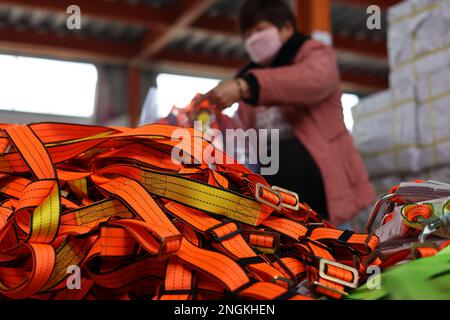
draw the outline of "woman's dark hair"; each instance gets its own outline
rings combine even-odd
[[[240,32],[242,34],[249,30],[258,23],[264,20],[273,24],[280,28],[284,26],[287,21],[291,23],[295,30],[296,28],[296,20],[292,11],[287,3],[282,0],[246,0],[241,7],[238,20]]]

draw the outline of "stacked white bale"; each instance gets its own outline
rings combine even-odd
[[[417,90],[418,115],[417,119],[418,123],[418,135],[420,150],[420,164],[422,168],[426,169],[444,166],[450,166],[450,68],[428,76],[417,84],[416,92]]]
[[[443,166],[445,167],[434,168],[426,170],[424,170],[418,174],[410,175],[403,177],[402,181],[411,181],[419,179],[422,180],[430,180],[442,182],[450,184],[450,166]]]
[[[407,82],[414,82],[419,80],[430,73],[450,66],[450,1],[446,0],[409,0],[400,3],[390,8],[388,12],[388,19],[389,23],[388,34],[389,62],[391,71],[390,78],[391,85],[394,86]]]
[[[391,175],[393,176],[388,176],[374,179],[371,181],[377,195],[380,197],[388,193],[392,188],[393,187],[404,181],[402,177],[398,175]]]
[[[365,161],[366,166],[371,177],[375,177],[412,172],[418,172],[419,168],[419,154],[417,144],[416,113],[416,108],[414,86],[405,85],[375,94],[362,100],[358,105],[353,108],[353,115],[355,122],[353,130],[354,140]]]
[[[449,183],[450,185],[450,166],[446,166],[448,167],[436,168],[438,169],[432,169],[429,171],[428,180],[441,181],[439,182]]]

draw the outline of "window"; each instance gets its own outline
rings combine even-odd
[[[352,108],[358,104],[360,100],[358,96],[354,94],[344,93],[341,99],[343,108],[344,116],[344,121],[347,128],[350,132],[352,132],[354,121],[352,114]]]
[[[36,113],[88,118],[93,116],[94,112],[97,80],[98,76],[96,67],[91,64],[25,57],[6,55],[0,55],[0,110]]]

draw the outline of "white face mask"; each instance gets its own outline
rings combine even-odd
[[[280,50],[282,46],[282,42],[277,28],[273,27],[256,33],[249,37],[245,42],[245,48],[251,59],[255,63],[259,64],[266,65],[270,64]]]

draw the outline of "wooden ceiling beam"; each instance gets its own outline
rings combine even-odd
[[[331,0],[336,3],[340,3],[357,6],[364,7],[366,8],[372,5],[376,5],[380,7],[380,9],[385,10],[394,5],[398,4],[402,0]]]
[[[150,57],[163,48],[176,36],[179,31],[191,26],[195,28],[232,35],[238,36],[236,21],[230,18],[222,17],[210,17],[206,15],[201,16],[212,4],[213,0],[183,0],[174,8],[161,8],[138,4],[130,4],[101,0],[77,0],[76,4],[80,7],[82,16],[104,19],[149,27],[151,30],[141,43],[142,48],[138,58],[146,58]],[[387,59],[386,43],[362,39],[349,38],[334,34],[333,41],[335,48],[339,50],[349,51],[365,55]],[[71,0],[0,0],[0,4],[33,9],[38,9],[66,14],[67,7],[75,3]],[[365,6],[374,3],[384,9],[398,2],[398,0],[331,0],[333,1]]]
[[[335,33],[332,35],[333,39],[333,45],[336,50],[349,51],[354,53],[383,59],[387,59],[387,44],[383,41],[379,41],[379,42],[366,39],[346,38]],[[238,36],[237,31],[237,27],[235,27],[236,32],[233,32],[232,26],[236,24],[233,19],[221,17],[213,17],[203,16],[194,23],[192,25],[193,28],[204,29],[209,31],[221,33],[229,35]]]
[[[177,16],[178,12],[176,8],[165,8],[153,7],[141,4],[128,4],[121,2],[116,2],[101,0],[36,0],[0,0],[0,4],[2,4],[30,9],[42,10],[65,14],[68,7],[75,4],[80,7],[82,17],[84,16],[93,18],[97,18],[137,25],[145,26],[155,28],[164,28],[172,22]]]
[[[371,88],[376,90],[374,91],[384,90],[389,87],[388,78],[386,77],[365,73],[353,72],[345,71],[341,70],[340,72],[341,80],[344,85],[349,85],[355,88],[360,88],[364,89]]]
[[[216,67],[229,68],[235,70],[242,66],[246,62],[239,58],[235,58],[220,56],[215,56],[198,53],[194,53],[185,51],[181,51],[173,49],[164,49],[154,56],[154,61],[171,61],[181,63],[187,63],[197,65],[215,66]]]
[[[383,59],[387,59],[388,54],[387,45],[386,41],[376,41],[365,39],[345,37],[334,33],[333,38],[333,47],[341,51],[346,51],[363,55]]]
[[[174,22],[171,23],[166,29],[155,32],[149,31],[147,36],[145,36],[142,42],[142,49],[138,56],[141,59],[146,59],[150,58],[170,43],[179,33],[181,31],[188,27],[201,16],[205,13],[208,8],[214,3],[214,0],[181,0],[177,5],[177,9],[178,15]]]
[[[4,52],[11,52],[16,54],[39,55],[50,57],[83,60],[99,60],[106,61],[127,60],[137,53],[139,49],[138,45],[120,43],[106,40],[89,39],[71,35],[61,36],[49,33],[36,32],[31,30],[25,31],[21,31],[11,28],[2,28],[0,31],[0,49]]]

